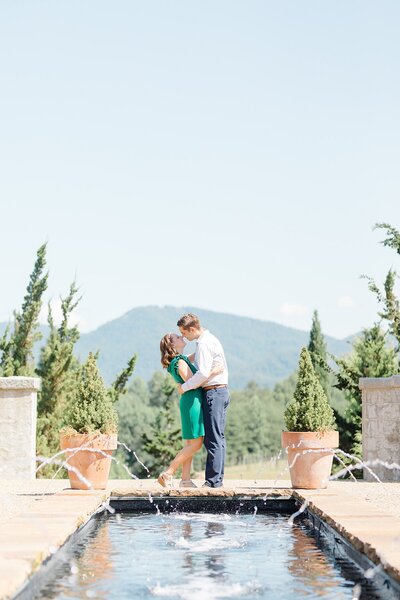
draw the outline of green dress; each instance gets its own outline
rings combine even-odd
[[[202,405],[202,391],[200,387],[186,392],[181,396],[180,403],[180,409],[182,428],[182,439],[194,439],[204,435],[204,427]],[[179,360],[184,360],[194,374],[198,369],[192,364],[186,356],[180,354],[174,357],[167,369],[177,383],[183,384],[184,381],[179,374],[178,367]]]

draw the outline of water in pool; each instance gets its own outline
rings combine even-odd
[[[121,513],[101,518],[98,525],[77,543],[67,562],[52,570],[52,579],[32,598],[51,599],[75,599],[98,598],[110,600],[167,598],[189,600],[233,598],[284,600],[307,598],[319,598],[336,600],[358,598],[371,600],[378,597],[372,583],[364,580],[355,566],[324,551],[321,542],[317,542],[304,521],[290,527],[287,515],[271,514],[243,515],[192,513],[168,513],[156,515],[147,513]],[[361,594],[353,592],[356,582],[361,582]]]

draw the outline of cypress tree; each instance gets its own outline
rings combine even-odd
[[[92,433],[97,432],[110,434],[117,432],[118,420],[118,416],[114,404],[97,367],[96,358],[93,353],[89,353],[87,360],[81,368],[76,389],[71,403],[67,410],[64,420],[64,431],[68,432],[87,433]]]
[[[110,388],[109,391],[110,396],[113,402],[117,402],[121,395],[125,394],[127,390],[127,383],[133,372],[137,361],[137,354],[134,354],[128,361],[127,366],[118,374]]]
[[[343,423],[340,424],[341,434],[341,445],[345,451],[349,451],[361,457],[361,428],[362,406],[362,395],[359,386],[359,379],[363,377],[387,377],[399,373],[399,361],[396,349],[387,345],[387,335],[381,328],[377,322],[372,328],[363,330],[361,336],[354,341],[352,351],[349,356],[334,359],[339,368],[336,374],[337,382],[335,387],[345,391],[348,403]]]
[[[8,329],[0,342],[0,351],[2,351],[2,355],[0,363],[0,373],[4,376],[30,376],[34,375],[34,370],[33,349],[35,342],[42,337],[41,333],[37,331],[38,327],[38,318],[42,304],[42,297],[47,287],[48,273],[43,274],[46,264],[46,248],[47,244],[43,244],[37,251],[37,256],[33,271],[32,271],[22,306],[21,312],[14,312],[14,330],[8,340]]]
[[[395,285],[398,278],[396,271],[391,268],[388,272],[384,282],[384,288],[382,292],[372,277],[364,276],[369,282],[368,287],[376,296],[379,303],[383,305],[383,309],[377,314],[384,320],[388,322],[389,332],[396,338],[398,345],[398,351],[400,351],[400,301],[395,292]],[[386,223],[377,223],[374,228],[386,229],[386,237],[382,242],[383,245],[394,249],[400,255],[400,232],[390,225]]]
[[[284,414],[287,430],[300,432],[308,431],[312,431],[322,432],[334,429],[335,425],[335,420],[333,411],[329,404],[325,393],[315,373],[312,363],[310,354],[306,348],[303,348],[300,355],[298,374],[298,379],[292,402],[287,406]]]
[[[50,303],[48,307],[48,316],[49,334],[46,344],[41,350],[39,362],[35,372],[42,380],[41,390],[38,395],[37,448],[38,455],[47,456],[55,454],[59,448],[59,432],[63,415],[75,389],[80,365],[73,353],[74,347],[80,336],[78,328],[69,326],[70,315],[80,301],[76,296],[78,289],[74,281],[70,287],[68,296],[61,300],[62,321],[59,327],[55,326]],[[59,468],[47,464],[39,473],[41,477],[51,477]]]
[[[386,229],[386,239],[381,242],[384,246],[389,247],[395,250],[400,255],[400,232],[393,227],[389,224],[385,223],[378,223],[374,225],[374,229]]]
[[[312,326],[311,328],[308,349],[315,372],[328,398],[330,397],[330,377],[328,372],[323,367],[321,363],[326,363],[327,359],[327,350],[319,319],[317,310],[315,310],[313,314]]]

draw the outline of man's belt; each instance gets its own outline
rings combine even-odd
[[[225,384],[221,384],[217,385],[208,386],[201,388],[205,391],[208,391],[213,389],[224,388],[229,387]]]

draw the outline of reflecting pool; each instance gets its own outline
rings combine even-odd
[[[51,578],[32,598],[59,599],[99,598],[108,600],[168,598],[190,600],[215,600],[220,598],[275,599],[319,598],[336,600],[358,598],[372,600],[380,597],[372,582],[363,579],[361,572],[353,563],[334,556],[325,546],[322,540],[317,541],[306,522],[300,521],[291,526],[286,515],[268,513],[249,515],[197,513],[169,513],[157,514],[126,512],[102,517],[98,521],[98,526],[77,542],[65,562],[52,569]],[[362,587],[355,597],[353,590],[357,583]]]

